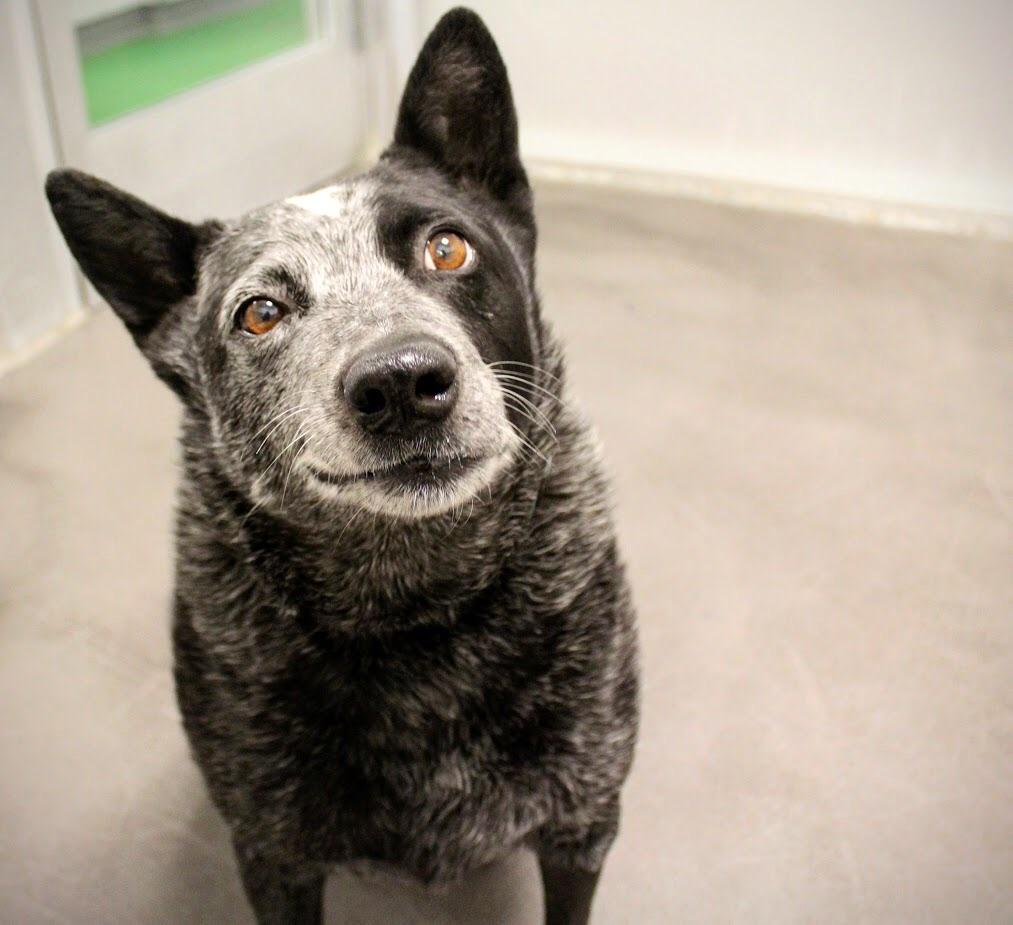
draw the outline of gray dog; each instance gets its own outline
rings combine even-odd
[[[229,824],[246,892],[260,923],[319,923],[324,877],[336,864],[374,865],[431,882],[451,881],[525,843],[539,854],[549,924],[586,923],[598,875],[618,827],[620,790],[631,764],[637,721],[635,617],[616,548],[596,442],[565,396],[562,353],[540,313],[534,278],[535,229],[531,192],[518,154],[517,127],[506,71],[492,38],[474,13],[455,9],[435,26],[408,80],[393,142],[374,169],[344,183],[259,209],[235,221],[190,225],[74,170],[53,172],[46,186],[53,212],[81,269],[120,316],[140,349],[184,404],[174,627],[176,687],[186,730],[214,801]]]

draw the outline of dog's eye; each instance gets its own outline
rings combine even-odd
[[[474,258],[474,252],[470,244],[460,235],[451,231],[441,231],[430,237],[426,244],[424,256],[424,261],[426,268],[431,270],[450,271],[458,270],[470,264]]]
[[[256,297],[245,302],[240,308],[238,314],[238,325],[244,331],[253,335],[262,335],[267,333],[276,326],[288,311],[287,307],[283,304],[274,300],[262,297]]]

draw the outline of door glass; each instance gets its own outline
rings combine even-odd
[[[72,0],[75,26],[89,124],[98,125],[166,99],[191,88],[309,41],[313,36],[312,0],[149,0],[144,4],[123,0]]]

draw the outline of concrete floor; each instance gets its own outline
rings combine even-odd
[[[547,310],[569,343],[577,391],[598,421],[616,476],[620,527],[641,613],[645,691],[642,741],[626,798],[625,823],[599,892],[595,923],[1009,923],[1013,909],[1013,245],[873,229],[612,191],[541,188],[541,283]],[[0,604],[0,922],[249,923],[221,824],[187,755],[172,695],[167,627],[176,409],[108,312],[0,382]],[[335,876],[328,891],[329,921],[358,923],[534,923],[540,912],[532,859],[520,854],[443,897]]]

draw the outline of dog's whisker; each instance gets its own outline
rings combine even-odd
[[[512,422],[510,422],[510,427],[519,439],[521,448],[533,454],[539,458],[548,466],[549,460],[519,428]],[[515,409],[522,417],[524,412],[520,409]]]
[[[460,525],[463,518],[464,506],[463,504],[458,506],[453,515],[448,533],[454,533]]]
[[[507,392],[524,406],[530,410],[530,412],[541,420],[547,429],[555,436],[555,427],[551,420],[545,412],[531,401],[507,386],[504,386],[504,391]]]
[[[528,400],[521,396],[511,389],[504,387],[504,393],[508,394],[515,402],[519,403],[521,407],[527,409],[528,414],[528,418],[534,425],[536,417],[542,427],[545,429],[555,438],[556,434],[555,428],[552,422],[544,412]]]
[[[541,367],[537,367],[531,364],[519,361],[507,360],[501,360],[486,364],[491,367],[500,367],[504,366],[515,367],[532,371],[536,377],[542,377],[559,382],[563,382],[558,376]]]
[[[360,508],[356,508],[349,517],[342,528],[337,535],[335,543],[338,545],[347,531],[351,526],[363,513],[364,509]]]
[[[516,396],[511,393],[504,396],[504,402],[505,406],[513,410],[524,420],[525,420],[536,430],[544,433],[551,443],[556,444],[557,438],[554,429],[548,429],[543,422],[533,417],[528,410],[522,405],[515,403]]]
[[[515,412],[522,421],[526,421],[532,428],[548,433],[539,421],[531,417],[527,410],[522,406],[514,402],[512,396],[504,396],[504,405],[507,409]],[[528,441],[531,442],[529,438],[511,421],[510,426]]]
[[[255,512],[263,506],[267,498],[262,498],[253,504],[248,512],[244,516],[240,522],[238,527],[239,531],[242,531],[246,524]]]
[[[289,483],[293,472],[299,461],[299,455],[305,447],[307,438],[307,434],[301,431],[297,435],[297,440],[301,442],[300,446],[291,453],[289,462],[283,485],[281,496],[280,505],[281,510],[284,511],[284,505]],[[305,424],[303,428],[309,428],[316,426],[315,422]]]
[[[266,477],[274,467],[284,456],[301,438],[301,431],[280,451],[266,468],[262,474]]]
[[[548,392],[544,392],[537,388],[528,390],[529,385],[522,380],[518,380],[507,377],[496,376],[502,388],[509,388],[517,394],[527,390],[531,391],[531,396],[530,400],[534,402],[536,406],[543,402],[552,405],[562,406],[562,401],[558,397]]]
[[[249,441],[250,444],[267,427],[271,428],[254,452],[255,455],[259,455],[275,431],[282,426],[283,423],[294,415],[304,411],[312,410],[313,406],[308,404],[289,409],[279,415],[276,416],[257,432]]]
[[[249,442],[253,442],[257,437],[276,422],[290,414],[297,411],[306,406],[299,405],[283,409],[276,414],[271,416],[266,423],[265,423],[253,433],[249,439]]]
[[[496,379],[501,382],[508,382],[516,384],[525,388],[529,388],[538,393],[542,397],[557,404],[562,404],[559,397],[544,387],[521,376],[494,370],[493,374]]]

